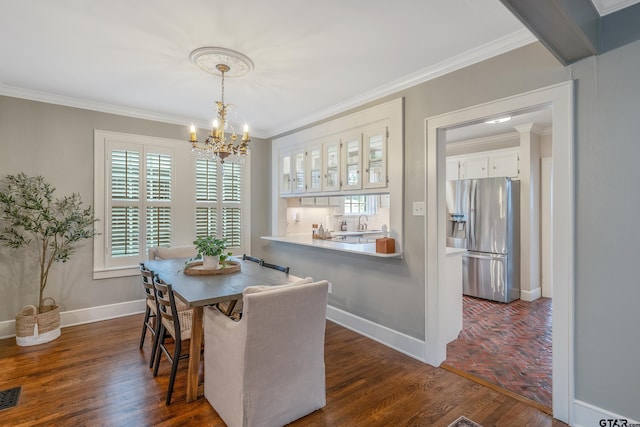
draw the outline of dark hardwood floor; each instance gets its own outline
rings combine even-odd
[[[148,367],[150,348],[149,337],[143,350],[137,350],[143,315],[136,315],[111,320],[64,328],[61,337],[50,343],[32,347],[17,347],[14,338],[0,340],[0,391],[23,386],[18,406],[0,411],[0,426],[224,426],[223,422],[203,397],[192,403],[185,402],[186,362],[181,362],[171,407],[164,404],[168,378],[169,364],[163,359],[158,377],[154,378]],[[447,426],[462,415],[484,426],[560,426],[564,424],[525,404],[446,370],[429,366],[329,321],[326,336],[327,406],[291,424],[297,426]]]

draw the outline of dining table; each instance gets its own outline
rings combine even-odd
[[[239,270],[228,274],[201,274],[193,275],[184,273],[188,258],[179,258],[143,261],[144,266],[151,271],[166,283],[171,284],[175,294],[193,309],[187,379],[186,396],[187,402],[195,401],[199,395],[199,381],[200,357],[203,333],[203,311],[204,307],[226,302],[231,302],[241,299],[243,290],[249,286],[260,285],[282,285],[301,280],[301,278],[277,270],[262,266],[258,263],[233,257],[231,261],[240,266]]]

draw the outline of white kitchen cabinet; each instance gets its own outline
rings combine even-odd
[[[364,168],[365,172],[364,181],[364,188],[383,188],[387,186],[387,138],[388,136],[386,127],[373,127],[375,128],[365,129],[364,136]]]
[[[506,177],[517,178],[519,175],[519,147],[488,151],[477,153],[448,157],[446,163],[446,180],[467,179],[472,179],[492,177]]]
[[[446,179],[447,181],[456,180],[460,179],[459,172],[460,161],[456,159],[447,159],[446,164]]]
[[[489,157],[489,166],[488,173],[489,177],[512,177],[514,178],[519,176],[519,155],[517,151],[509,151],[507,152],[495,153]]]
[[[306,172],[305,151],[303,150],[293,151],[292,157],[293,177],[293,187],[292,189],[293,193],[302,193],[306,192],[306,177],[305,179]]]
[[[343,152],[342,183],[341,190],[358,190],[362,188],[362,175],[361,171],[362,167],[362,135],[358,133],[358,134],[346,137],[341,139]]]
[[[318,192],[322,191],[322,177],[323,173],[322,162],[322,157],[323,151],[321,145],[316,145],[318,146],[310,147],[306,152],[307,178],[308,179],[306,191],[309,192]]]
[[[340,183],[341,175],[340,171],[341,161],[341,156],[340,141],[337,137],[335,141],[325,142],[323,145],[324,168],[323,185],[323,191],[340,191]]]
[[[280,174],[279,172],[280,180],[280,195],[287,195],[291,194],[292,190],[292,173],[291,163],[292,157],[290,152],[286,152],[281,154],[280,159]]]
[[[471,179],[484,178],[488,177],[488,156],[472,156],[461,160],[460,165],[460,179]]]

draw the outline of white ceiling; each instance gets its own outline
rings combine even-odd
[[[552,112],[550,107],[546,107],[530,111],[524,111],[503,115],[511,117],[511,120],[501,123],[486,123],[482,121],[446,130],[446,139],[447,143],[452,143],[474,139],[507,134],[516,132],[516,127],[522,125],[533,124],[542,129],[546,129],[552,127]],[[500,117],[490,117],[489,119],[495,119]]]
[[[237,105],[237,122],[249,122],[254,136],[269,137],[315,121],[536,40],[498,0],[403,0],[392,3],[381,0],[343,0],[307,1],[294,0],[244,1],[196,0],[181,2],[171,0],[3,0],[0,19],[0,94],[188,125],[191,121],[202,127],[209,127],[214,113],[214,101],[220,98],[220,79],[196,68],[189,60],[190,51],[203,46],[218,46],[237,50],[250,57],[256,65],[253,73],[242,78],[226,79],[225,91],[226,101]]]

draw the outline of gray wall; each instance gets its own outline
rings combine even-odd
[[[640,203],[636,184],[640,179],[640,169],[634,164],[640,156],[640,119],[640,41],[607,53],[564,68],[537,43],[472,66],[374,102],[405,96],[405,195],[403,200],[405,215],[405,259],[379,260],[358,255],[334,253],[259,240],[259,236],[269,234],[270,189],[269,143],[253,142],[252,252],[271,261],[290,265],[294,274],[330,279],[334,284],[329,304],[416,338],[424,339],[424,218],[411,216],[411,202],[424,199],[425,118],[576,78],[576,242],[575,337],[576,398],[627,417],[640,419],[637,403],[640,370],[637,365],[640,342],[637,309],[640,304],[640,283],[636,270],[639,235],[638,227],[624,225],[626,217],[635,219]],[[185,138],[185,127],[0,97],[0,175],[21,171],[48,176],[61,193],[79,191],[88,202],[93,200],[93,128],[179,139]],[[66,310],[140,299],[138,278],[91,280],[91,242],[66,266],[56,266],[47,293],[60,300]],[[11,319],[24,304],[33,303],[36,292],[26,293],[29,273],[25,263],[0,247],[0,321]]]
[[[22,172],[32,175],[43,175],[56,189],[57,196],[79,191],[85,203],[93,205],[93,185],[94,163],[93,129],[186,140],[188,131],[187,127],[127,117],[0,96],[0,176]],[[83,241],[69,262],[55,264],[51,270],[45,296],[51,296],[59,303],[64,311],[142,299],[143,295],[138,277],[131,277],[96,280],[92,279],[93,251],[93,241]],[[37,305],[38,297],[37,288],[39,269],[12,249],[0,246],[0,321],[12,320],[22,307],[29,304]],[[256,159],[253,163],[252,184],[260,188],[266,175],[270,142],[254,138],[251,151]],[[265,230],[269,220],[256,217],[253,221],[255,230]],[[257,206],[267,206],[265,191],[257,191]]]
[[[596,57],[587,59],[571,67],[577,83],[576,208],[575,362],[576,374],[576,398],[640,421],[640,369],[637,361],[640,350],[640,318],[637,311],[640,306],[640,281],[638,271],[640,228],[636,223],[640,206],[640,169],[637,164],[640,154],[640,41]]]
[[[323,278],[333,282],[333,291],[328,302],[333,306],[421,340],[425,337],[425,319],[424,304],[425,280],[424,217],[412,216],[412,202],[425,200],[425,118],[569,80],[569,71],[563,67],[540,44],[533,44],[392,95],[363,107],[377,104],[400,96],[404,97],[405,123],[404,159],[405,165],[404,200],[391,200],[404,205],[404,259],[382,259],[263,241],[253,248],[254,253],[261,257],[291,266],[293,274]]]

